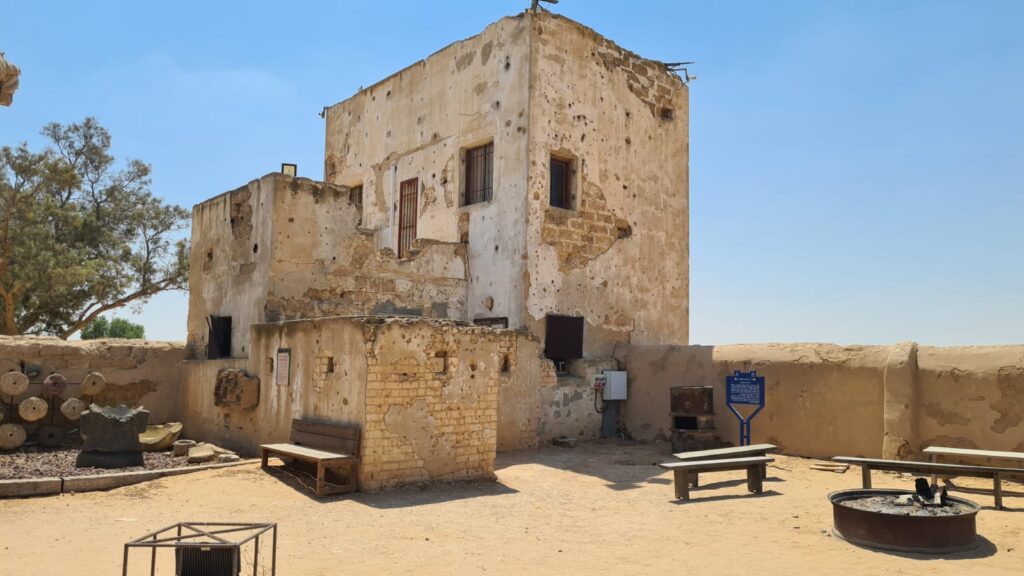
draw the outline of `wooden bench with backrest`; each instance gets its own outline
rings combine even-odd
[[[774,461],[773,458],[762,456],[758,457],[749,457],[679,462],[670,462],[658,464],[661,468],[674,471],[674,479],[675,495],[677,499],[689,500],[689,491],[691,484],[691,475],[701,472],[708,472],[746,469],[747,473],[747,485],[750,492],[760,494],[763,490],[763,469],[766,464]]]
[[[977,466],[930,462],[917,462],[838,456],[831,460],[860,466],[862,471],[862,484],[864,489],[871,488],[870,470],[881,470],[912,473],[914,474],[992,478],[994,485],[994,501],[996,509],[1002,509],[1001,476],[1008,474],[1024,474],[1024,469],[983,466]]]
[[[293,419],[291,430],[291,443],[266,444],[260,446],[262,466],[267,469],[269,456],[274,455],[297,461],[309,463],[315,466],[316,484],[315,492],[318,497],[328,494],[352,492],[358,489],[357,475],[360,452],[360,430],[358,426],[301,419]],[[332,473],[332,477],[328,480],[328,472]]]
[[[672,454],[677,459],[683,461],[696,461],[758,456],[762,457],[776,450],[777,446],[768,443],[744,446],[684,452]],[[690,474],[691,487],[698,487],[698,473],[693,470]],[[762,478],[767,478],[766,465],[762,465]]]

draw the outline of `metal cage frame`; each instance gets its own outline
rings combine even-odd
[[[200,522],[178,522],[130,541],[124,545],[122,576],[128,576],[128,565],[129,553],[132,548],[151,549],[150,576],[154,576],[156,568],[156,556],[158,548],[176,548],[191,547],[214,548],[239,548],[251,541],[255,541],[253,575],[257,576],[260,537],[270,530],[272,534],[271,561],[271,576],[276,576],[277,523]],[[226,534],[238,534],[242,539],[230,540],[220,536]],[[241,567],[236,556],[234,562],[235,573],[240,573]],[[172,535],[166,534],[174,530]]]

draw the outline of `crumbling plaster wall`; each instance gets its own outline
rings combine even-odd
[[[922,347],[917,352],[918,393],[917,406],[918,435],[921,447],[937,445],[994,450],[1024,451],[1024,346]]]
[[[534,448],[549,443],[553,438],[566,437],[582,440],[599,438],[602,418],[595,408],[593,388],[590,377],[604,369],[615,369],[610,362],[594,362],[580,363],[578,376],[557,376],[553,362],[544,357],[543,342],[522,330],[517,337],[509,377],[500,381],[498,401],[498,453]]]
[[[246,359],[200,360],[186,362],[183,367],[184,381],[183,409],[187,435],[192,437],[221,444],[248,454],[256,454],[261,443],[289,441],[292,418],[308,418],[362,425],[363,420],[366,371],[364,332],[361,322],[338,319],[315,319],[252,325],[252,354]],[[214,406],[214,386],[218,369],[241,368],[260,379],[259,404],[253,409]],[[286,385],[279,385],[275,379],[278,349],[290,349],[290,374]],[[327,356],[332,359],[333,371],[328,373],[325,365]]]
[[[679,78],[659,64],[625,50],[578,23],[551,13],[533,15],[530,96],[528,229],[529,262],[526,300],[530,329],[543,335],[543,318],[548,313],[585,316],[587,323],[586,355],[609,356],[617,342],[644,344],[687,344],[688,338],[688,90]],[[549,159],[552,154],[571,159],[575,165],[573,211],[549,206]]]
[[[541,382],[534,372],[551,363],[540,358],[537,341],[524,333],[432,319],[363,317],[302,320],[252,326],[253,351],[248,359],[194,360],[183,363],[183,416],[188,436],[217,443],[253,455],[262,443],[288,441],[292,418],[308,418],[359,425],[363,429],[360,487],[367,491],[403,483],[446,479],[493,478],[493,463],[499,437],[498,391],[513,381]],[[213,397],[217,371],[224,368],[241,368],[260,378],[260,404],[250,409],[214,406]],[[291,375],[287,387],[274,383],[278,349],[291,349]],[[537,388],[532,389],[533,398],[540,398]],[[522,356],[520,342],[526,343]]]
[[[346,186],[364,185],[363,227],[376,231],[377,247],[397,250],[400,183],[412,178],[419,178],[417,238],[455,243],[468,239],[466,300],[464,310],[450,310],[450,318],[508,317],[512,327],[521,326],[526,220],[525,208],[529,51],[527,16],[500,19],[478,35],[453,44],[326,110],[325,176],[328,182]],[[463,150],[493,141],[493,193],[490,201],[463,206]]]
[[[107,379],[107,384],[103,392],[91,399],[95,404],[106,405],[125,404],[135,406],[141,405],[150,411],[150,423],[159,423],[178,420],[180,413],[179,366],[186,353],[184,343],[137,340],[108,340],[66,341],[51,337],[12,337],[0,336],[0,373],[11,371],[39,372],[30,376],[31,385],[26,393],[14,399],[16,402],[41,393],[41,383],[50,374],[59,373],[67,378],[69,385],[63,394],[63,398],[80,397],[79,385],[87,374],[100,371]],[[3,422],[13,421],[7,405],[11,399],[0,394],[0,412],[4,412]],[[26,426],[31,431],[33,423]]]
[[[192,357],[205,358],[208,337],[207,316],[211,315],[232,316],[232,357],[243,358],[250,354],[249,329],[253,324],[293,319],[379,313],[407,313],[441,317],[465,314],[467,264],[464,244],[421,241],[413,257],[399,261],[391,250],[376,250],[371,233],[359,228],[360,211],[344,187],[274,173],[193,207],[193,220],[188,331]]]
[[[415,320],[392,320],[375,325],[368,323],[368,375],[366,387],[366,427],[364,433],[364,451],[360,473],[360,487],[371,490],[403,483],[445,479],[494,478],[493,464],[497,445],[499,384],[512,375],[511,358],[515,351],[517,334],[512,331]]]
[[[774,344],[714,346],[630,346],[617,352],[629,375],[629,397],[622,412],[630,435],[643,440],[667,439],[670,433],[669,387],[687,385],[710,385],[714,387],[717,431],[722,439],[738,443],[738,421],[725,405],[725,378],[736,370],[755,370],[766,379],[766,407],[752,422],[752,442],[772,442],[789,454],[813,457],[844,455],[895,458],[920,458],[920,450],[929,445],[955,446],[997,450],[1024,450],[1024,346],[948,347],[925,347],[910,342],[887,346],[840,346],[829,344]]]
[[[351,201],[348,189],[334,185],[282,177],[273,214],[273,243],[270,290],[265,307],[264,322],[295,319],[379,313],[404,313],[445,318],[450,316],[461,317],[465,310],[466,276],[465,246],[459,243],[431,242],[421,241],[415,254],[411,258],[399,260],[391,250],[378,250],[373,240],[373,233],[358,227],[361,216],[359,206]]]
[[[189,279],[189,304],[187,328],[190,357],[206,358],[209,331],[207,319],[209,315],[232,316],[232,357],[247,356],[249,326],[263,321],[264,305],[269,291],[272,220],[278,176],[267,175],[244,186],[212,198],[193,207]]]

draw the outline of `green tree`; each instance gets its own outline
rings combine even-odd
[[[144,327],[121,318],[114,318],[109,321],[103,316],[99,316],[89,324],[82,329],[80,337],[84,340],[107,338],[140,339],[145,338]]]
[[[150,192],[150,166],[138,160],[129,160],[117,168],[110,152],[111,136],[93,117],[82,122],[65,126],[52,122],[41,131],[51,144],[37,153],[24,144],[0,149],[0,334],[54,334],[66,339],[108,311],[130,305],[140,305],[158,292],[187,288],[188,244],[178,233],[187,227],[189,214],[183,207],[165,203]]]

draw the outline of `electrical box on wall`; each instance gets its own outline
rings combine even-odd
[[[605,384],[603,392],[603,400],[627,400],[627,371],[613,371],[607,370],[603,372],[605,379]]]

